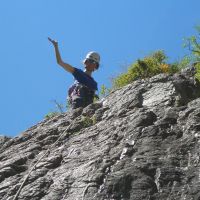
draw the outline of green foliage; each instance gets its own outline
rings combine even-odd
[[[55,104],[56,108],[54,111],[52,111],[45,115],[45,118],[48,119],[56,116],[62,113],[64,113],[64,105],[60,103],[59,103],[55,100],[51,101]]]
[[[184,56],[178,63],[178,67],[179,69],[183,69],[184,68],[190,64],[192,60],[191,56]]]
[[[110,89],[108,88],[103,84],[102,86],[101,84],[100,97],[100,98],[104,98],[105,97],[110,93]]]
[[[180,60],[171,64],[170,65],[170,73],[173,74],[181,70],[182,69],[183,69],[188,66],[191,62],[191,57],[189,56],[185,56]]]
[[[45,116],[46,119],[50,119],[51,118],[59,115],[61,113],[57,112],[50,112],[46,115]]]
[[[66,110],[70,110],[71,106],[69,99],[67,99],[66,104]]]
[[[190,54],[191,62],[196,63],[198,64],[195,65],[196,69],[197,72],[195,76],[196,76],[197,80],[199,80],[200,82],[200,63],[199,65],[200,59],[200,26],[196,26],[195,28],[197,32],[197,34],[185,39],[184,47],[185,47],[189,49],[191,53]]]
[[[56,106],[56,110],[57,109],[59,113],[64,113],[64,108],[65,106],[63,104],[59,103],[55,100],[52,101],[54,102]]]
[[[90,119],[92,119],[93,126],[94,125],[97,123],[97,119],[96,116],[94,116]]]
[[[113,78],[112,85],[114,89],[122,87],[138,79],[141,79],[148,78],[161,73],[173,74],[188,66],[192,61],[192,59],[191,55],[186,56],[181,59],[180,61],[172,63],[171,64],[167,63],[167,57],[164,52],[165,51],[159,50],[155,52],[143,58],[144,59],[139,59],[134,63],[129,66],[127,72],[125,72],[121,74],[115,78]],[[200,74],[200,69],[199,68],[199,72]],[[199,73],[198,77],[200,77]]]
[[[103,84],[102,86],[101,84],[101,88],[98,96],[96,93],[93,100],[93,104],[94,103],[100,99],[104,98],[105,97],[109,94],[111,90],[108,88]]]
[[[139,59],[129,67],[127,72],[121,74],[115,78],[113,79],[112,84],[113,84],[113,88],[118,88],[126,85],[134,81],[134,80],[151,77],[157,74],[164,73],[173,73],[177,71],[178,71],[178,69],[177,65],[171,65],[166,63],[167,57],[164,52],[165,51],[160,50],[153,53],[148,56],[144,57],[143,59]]]
[[[85,126],[85,128],[93,125],[94,124],[94,120],[91,118],[87,116],[86,116],[82,118],[82,124],[84,128]]]
[[[193,61],[200,61],[200,26],[196,26],[195,28],[197,32],[197,34],[189,37],[185,39],[184,47],[188,48],[191,52],[191,55],[193,59]]]
[[[196,69],[196,75],[195,76],[200,83],[200,63],[198,63],[195,65]]]
[[[97,102],[99,99],[99,97],[96,93],[94,96],[93,103]]]
[[[101,86],[100,94],[103,96],[105,96],[106,92],[106,86],[104,84],[102,85]]]

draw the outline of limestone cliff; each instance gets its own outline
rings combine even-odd
[[[127,200],[195,200],[200,199],[200,100],[200,86],[195,81],[192,67],[182,72],[171,76],[162,74],[145,80],[139,80],[109,94],[106,98],[83,109],[77,109],[43,121],[29,129],[17,137],[13,138],[0,137],[0,200],[11,200],[15,199],[24,200]],[[23,186],[18,196],[16,195],[30,170],[45,153],[45,155],[32,171]],[[59,141],[53,145],[59,137]]]

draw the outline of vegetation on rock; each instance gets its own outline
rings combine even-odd
[[[141,59],[139,59],[135,62],[131,64],[126,72],[122,73],[116,77],[112,79],[112,88],[115,89],[122,87],[138,79],[148,78],[161,73],[173,74],[188,66],[188,65],[192,63],[196,63],[195,66],[197,71],[196,76],[197,79],[200,80],[200,26],[197,26],[196,29],[198,33],[198,34],[185,39],[185,42],[184,47],[185,47],[189,48],[190,52],[188,55],[183,57],[179,62],[169,63],[167,61],[167,57],[164,51],[163,50],[159,50],[154,52],[149,55],[148,55]]]

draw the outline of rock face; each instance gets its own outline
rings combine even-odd
[[[83,109],[77,109],[43,121],[29,129],[17,137],[13,138],[0,137],[0,200],[7,200],[82,200],[182,200],[195,200],[200,199],[200,100],[200,87],[194,80],[192,67],[182,72],[171,76],[162,74],[146,80],[139,80],[109,94],[106,98]],[[28,173],[30,173],[19,194],[15,197]],[[46,154],[30,172],[31,169],[46,152]]]

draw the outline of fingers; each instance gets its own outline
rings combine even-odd
[[[53,43],[57,43],[57,41],[53,40],[49,37],[48,36],[48,40]]]
[[[52,40],[49,36],[48,39],[54,46],[59,44],[58,43],[58,42],[54,40]]]
[[[48,39],[51,43],[52,41],[52,40],[49,36]]]

